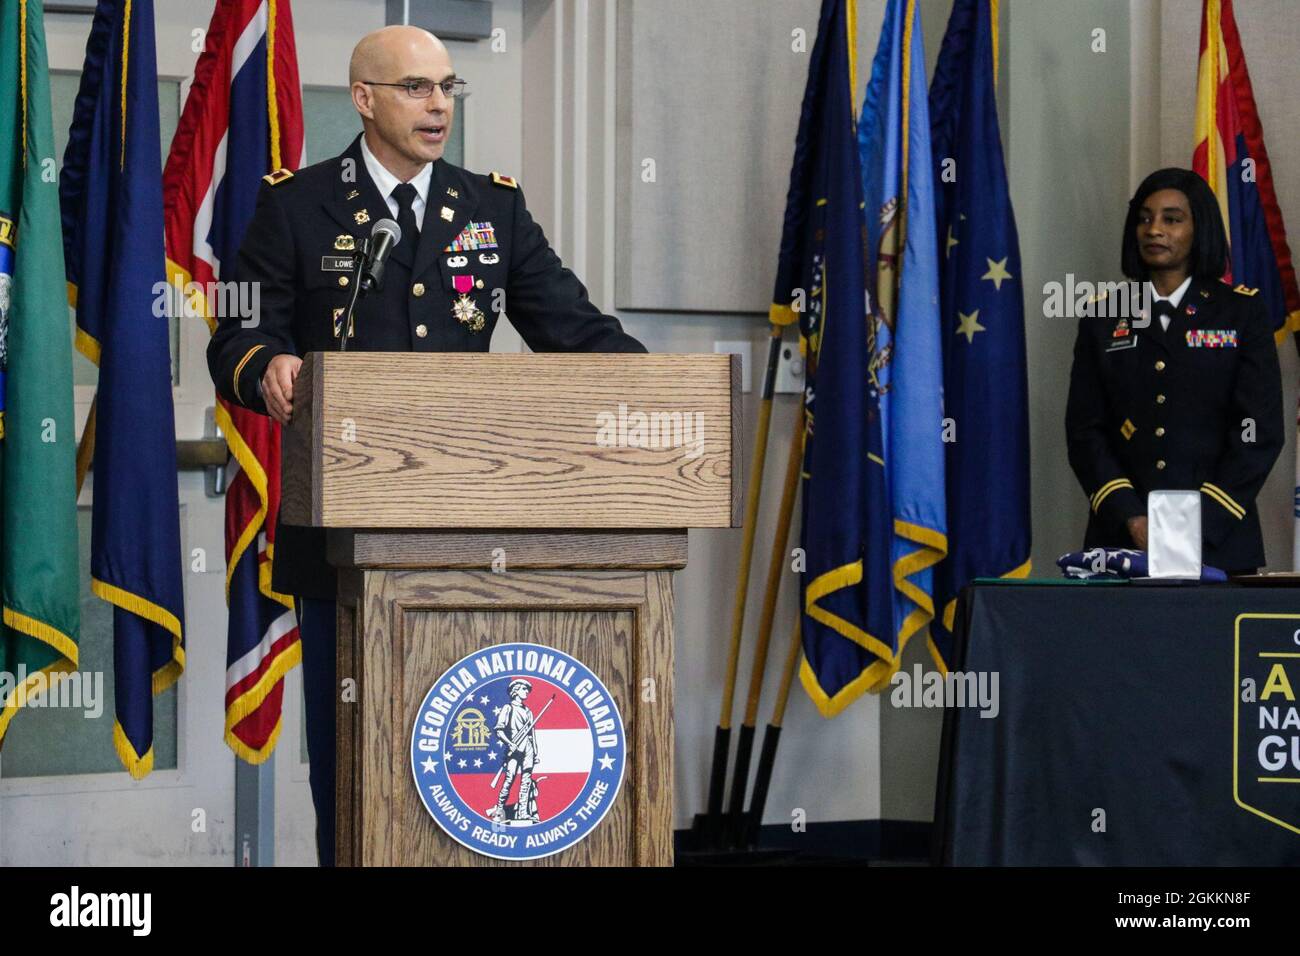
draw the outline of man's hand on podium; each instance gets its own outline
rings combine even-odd
[[[292,414],[293,386],[303,362],[299,357],[287,353],[275,356],[267,366],[261,381],[262,393],[269,415],[283,425],[288,425]]]

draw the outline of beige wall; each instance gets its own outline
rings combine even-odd
[[[1189,165],[1199,10],[1198,0],[1003,0],[1001,120],[1023,259],[1030,380],[1035,569],[1051,577],[1056,556],[1081,540],[1086,502],[1066,464],[1062,421],[1074,324],[1041,317],[1041,286],[1071,273],[1100,280],[1117,277],[1119,228],[1135,179],[1161,164]],[[467,166],[518,173],[533,209],[567,262],[590,285],[596,303],[613,311],[619,137],[637,129],[638,116],[618,111],[620,71],[615,0],[508,0],[496,0],[495,17],[507,30],[507,51],[493,54],[485,43],[453,45],[457,67],[474,80],[474,99],[467,112]],[[833,722],[822,721],[800,689],[795,690],[768,808],[768,822],[787,821],[796,807],[815,820],[874,818],[928,820],[932,808],[939,714],[893,709],[875,698],[864,699]],[[692,532],[689,567],[677,581],[677,822],[683,826],[702,803],[722,675],[741,532]],[[1236,6],[1284,212],[1300,237],[1300,77],[1291,52],[1300,47],[1300,21],[1291,0],[1253,0]],[[342,83],[353,38],[384,19],[381,0],[312,0],[296,5],[300,65],[307,84]],[[761,314],[662,312],[623,312],[624,324],[654,351],[711,351],[716,340],[749,340],[761,362],[767,323]],[[758,263],[764,296],[775,264],[778,220],[787,182],[785,165],[780,176],[747,199],[779,214],[746,218],[769,223],[759,232],[726,229],[734,210],[707,205],[682,210],[670,230],[660,224],[657,242],[672,244],[674,232],[713,230],[722,242],[741,242]],[[1290,565],[1294,441],[1292,437],[1262,499],[1270,567]],[[206,24],[210,3],[159,3],[159,68],[181,77],[191,70],[190,29]],[[733,74],[743,72],[761,83],[772,63],[728,61],[725,29],[677,30],[675,42]],[[688,102],[696,120],[719,131],[701,150],[760,148],[724,136],[739,109],[753,108],[700,89]],[[789,156],[802,80],[765,100],[778,153]],[[76,69],[83,53],[84,27],[70,17],[49,18],[51,63]],[[865,84],[884,7],[883,0],[861,0],[860,90]],[[933,67],[951,0],[921,0],[928,63]],[[777,462],[790,436],[794,397],[783,394],[775,404],[771,445]],[[759,0],[809,28],[815,29],[817,0]],[[777,646],[783,645],[795,611],[793,576],[787,573],[778,607]],[[757,539],[766,541],[774,524],[778,464],[772,466]],[[1294,408],[1297,362],[1290,346],[1282,349],[1289,408]],[[637,16],[674,16],[672,5],[650,0],[619,0],[636,5]],[[751,609],[759,605],[767,555],[760,549],[750,588]],[[195,622],[191,640],[224,641],[224,625]],[[758,396],[745,397],[746,441],[752,443]],[[771,702],[780,655],[775,649],[764,694]],[[1092,30],[1106,30],[1107,52],[1091,52]],[[493,344],[500,350],[520,347],[508,329]],[[745,646],[753,646],[753,613]]]
[[[1234,4],[1235,17],[1242,42],[1268,150],[1278,201],[1289,230],[1294,262],[1300,262],[1300,122],[1300,73],[1295,54],[1300,47],[1300,7],[1288,0],[1249,0]],[[1155,122],[1160,128],[1159,155],[1149,168],[1167,165],[1190,167],[1193,144],[1194,101],[1200,29],[1200,5],[1199,0],[1161,0],[1159,59],[1155,82],[1158,93]],[[1258,500],[1269,568],[1276,570],[1291,569],[1294,529],[1296,430],[1286,428],[1287,444]],[[1295,346],[1287,342],[1279,350],[1285,396],[1284,407],[1288,422],[1295,418],[1300,367]],[[1147,103],[1134,103],[1135,114],[1145,112]]]

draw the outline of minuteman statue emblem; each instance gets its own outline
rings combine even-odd
[[[536,730],[537,718],[525,703],[532,690],[532,685],[528,680],[520,678],[511,682],[508,688],[509,702],[500,708],[496,725],[496,738],[503,746],[506,756],[494,780],[494,784],[504,776],[492,814],[495,823],[504,823],[508,820],[532,824],[538,822],[535,771],[539,758]],[[507,807],[506,802],[517,774],[520,778],[518,798],[513,807]]]
[[[435,822],[449,837],[475,852],[502,859],[529,860],[564,851],[589,835],[617,802],[626,760],[625,730],[615,699],[599,677],[577,658],[556,648],[533,643],[508,643],[484,647],[447,668],[428,691],[416,715],[411,737],[411,769],[420,798]]]

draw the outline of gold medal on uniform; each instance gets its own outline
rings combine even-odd
[[[452,306],[452,312],[459,322],[464,325],[472,332],[479,332],[484,328],[486,319],[485,315],[467,295],[462,294]]]
[[[453,286],[460,296],[452,305],[452,313],[459,322],[464,325],[472,332],[479,332],[485,327],[486,319],[484,314],[477,306],[476,302],[469,297],[468,293],[474,286],[474,277],[470,275],[454,275],[453,280]]]

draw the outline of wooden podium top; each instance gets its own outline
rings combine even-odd
[[[306,357],[295,386],[293,423],[284,430],[281,514],[291,524],[338,528],[636,529],[740,526],[740,357],[724,354],[367,353],[312,353]]]

